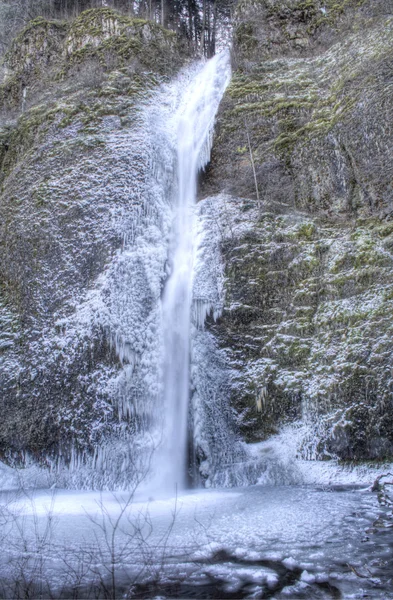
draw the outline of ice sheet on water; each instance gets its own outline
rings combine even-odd
[[[376,495],[352,490],[335,491],[304,487],[247,487],[229,492],[216,490],[195,492],[155,501],[148,501],[135,497],[127,504],[122,525],[115,538],[120,552],[137,519],[148,511],[152,534],[142,553],[136,540],[134,546],[128,547],[124,567],[131,570],[140,568],[147,550],[151,552],[149,560],[151,565],[159,565],[162,559],[159,541],[172,523],[163,577],[167,581],[181,582],[184,578],[198,585],[213,581],[225,586],[225,590],[243,589],[247,585],[265,586],[273,591],[278,582],[285,583],[286,573],[291,573],[290,582],[298,590],[305,584],[314,590],[314,597],[319,588],[311,586],[325,582],[338,586],[344,598],[358,589],[359,578],[345,563],[351,564],[359,572],[376,572],[370,563],[370,554],[375,558],[382,557],[389,544],[379,536],[366,547],[363,543],[364,529],[371,525],[378,512]],[[58,569],[62,562],[50,558],[58,556],[59,549],[68,549],[72,561],[84,556],[80,549],[94,547],[100,551],[105,547],[105,534],[96,524],[103,515],[101,507],[105,507],[105,514],[114,521],[130,498],[127,493],[112,494],[108,493],[74,492],[58,490],[34,493],[30,498],[18,498],[7,507],[19,514],[25,533],[43,528],[50,513],[55,529],[50,553],[45,553],[44,568]],[[375,589],[374,597],[388,599],[385,577],[381,587],[374,588],[376,578],[374,574],[375,581],[362,580],[368,590]],[[1,560],[8,559],[8,549],[2,547]],[[357,522],[351,518],[355,512],[359,518]],[[15,524],[15,544],[19,535]],[[176,505],[176,517],[173,523],[173,510]],[[107,560],[104,551],[99,561]],[[33,540],[29,534],[24,539]]]

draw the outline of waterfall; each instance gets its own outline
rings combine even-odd
[[[169,255],[169,277],[166,284],[162,301],[163,335],[163,402],[164,410],[162,447],[157,450],[159,457],[157,467],[162,477],[163,485],[169,489],[173,489],[176,484],[180,488],[185,487],[187,475],[187,450],[190,373],[190,332],[193,276],[194,240],[194,207],[196,199],[198,171],[206,166],[210,158],[214,121],[219,104],[230,78],[230,67],[229,52],[225,51],[208,61],[189,85],[176,115],[177,127],[177,186],[174,201],[174,217]]]

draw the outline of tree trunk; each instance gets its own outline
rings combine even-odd
[[[210,58],[211,34],[211,16],[210,1],[208,0],[207,22],[208,24],[208,32],[207,51],[207,57]]]
[[[188,0],[188,8],[189,30],[190,40],[192,44],[193,39],[193,35],[192,16],[192,4],[191,0]]]
[[[202,23],[201,44],[201,48],[204,55],[206,56],[206,42],[205,37],[206,33],[205,28],[206,30],[206,0],[203,0],[203,16]]]
[[[217,16],[217,4],[216,0],[214,0],[213,5],[213,23],[212,28],[211,43],[211,47],[210,56],[214,56],[216,51],[216,36]]]

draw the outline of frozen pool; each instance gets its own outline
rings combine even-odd
[[[19,577],[21,589],[30,583],[32,590],[43,597],[131,597],[256,598],[393,598],[392,577],[392,555],[393,537],[386,521],[380,521],[381,527],[373,526],[381,512],[375,493],[365,489],[342,487],[333,488],[256,486],[242,489],[190,491],[176,498],[144,499],[122,493],[77,492],[54,490],[2,495],[2,579],[3,597]]]

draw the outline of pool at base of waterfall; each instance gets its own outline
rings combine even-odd
[[[1,494],[2,518],[0,597],[80,598],[258,598],[290,599],[299,598],[393,598],[393,535],[391,509],[380,507],[376,494],[365,488],[342,486],[328,487],[306,486],[256,486],[226,490],[191,490],[175,497],[142,498],[138,493],[80,492],[53,490],[8,492]],[[20,595],[29,583],[30,596]]]

